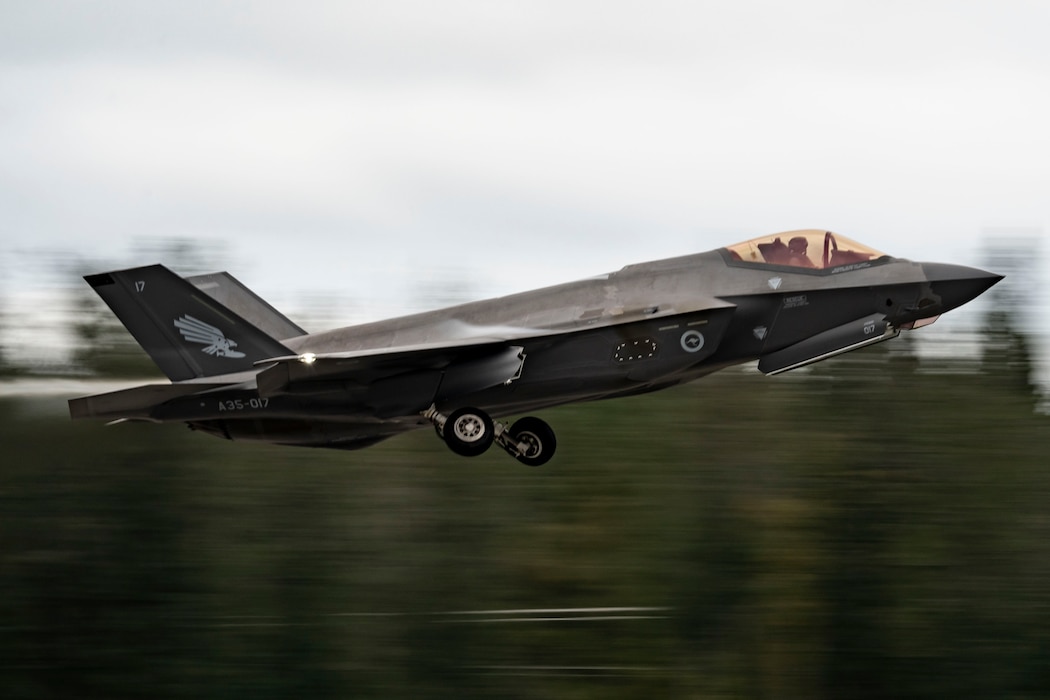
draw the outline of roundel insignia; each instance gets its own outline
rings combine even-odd
[[[687,330],[681,337],[681,346],[686,352],[695,353],[702,349],[704,345],[704,337],[698,330]]]

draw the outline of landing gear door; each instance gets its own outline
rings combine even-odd
[[[478,392],[498,385],[510,383],[519,377],[524,363],[524,352],[522,346],[507,346],[496,353],[483,357],[453,364],[445,370],[435,401],[439,404],[457,397]]]
[[[836,327],[778,351],[762,356],[758,365],[759,370],[767,374],[777,374],[895,337],[899,334],[898,330],[889,325],[882,314],[876,314]]]

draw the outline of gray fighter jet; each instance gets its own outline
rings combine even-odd
[[[70,400],[72,418],[188,423],[191,428],[232,440],[253,440],[289,445],[358,449],[409,430],[430,426],[457,455],[478,456],[494,443],[524,464],[539,465],[549,461],[556,448],[555,434],[544,420],[529,416],[510,422],[501,419],[565,403],[636,395],[678,385],[732,365],[755,360],[763,373],[775,374],[888,339],[934,321],[940,314],[973,300],[1002,277],[971,267],[897,259],[829,231],[805,230],[766,236],[704,253],[628,266],[616,272],[548,288],[309,335],[225,272],[182,279],[160,264],[85,277],[171,381]]]

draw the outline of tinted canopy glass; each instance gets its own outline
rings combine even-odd
[[[817,269],[823,269],[858,263],[883,257],[884,253],[834,233],[820,230],[801,230],[775,234],[746,241],[726,248],[733,260],[745,263],[767,264]]]

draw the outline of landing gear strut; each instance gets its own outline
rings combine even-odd
[[[556,448],[555,433],[545,421],[534,417],[521,418],[508,428],[503,422],[495,422],[482,410],[470,407],[462,407],[447,415],[443,414],[433,406],[421,414],[433,423],[437,433],[452,451],[459,455],[471,457],[483,454],[494,442],[520,462],[529,466],[540,466],[550,460]]]

